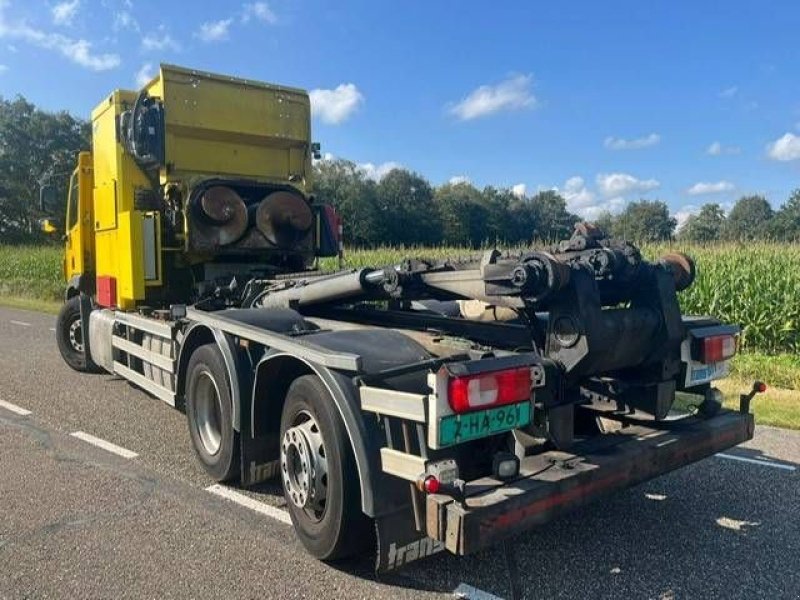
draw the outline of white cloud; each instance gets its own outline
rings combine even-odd
[[[616,150],[627,150],[647,148],[659,144],[661,139],[660,135],[656,133],[652,133],[643,137],[627,140],[629,139],[618,138],[611,136],[607,137],[604,141],[604,146],[609,149]]]
[[[4,64],[0,64],[0,74],[3,74],[7,72],[9,68],[8,67],[8,66]]]
[[[738,86],[731,86],[720,91],[718,94],[719,98],[728,99],[732,98],[737,95],[738,91],[739,91]]]
[[[114,18],[112,26],[114,31],[127,30],[138,32],[141,30],[138,22],[128,10],[122,10],[114,13]]]
[[[68,0],[55,4],[51,9],[51,14],[54,25],[65,26],[69,26],[71,25],[80,5],[80,0]]]
[[[229,29],[233,19],[229,18],[216,21],[202,23],[200,28],[195,34],[196,37],[205,42],[214,42],[227,40],[229,36]]]
[[[489,85],[483,85],[472,91],[459,102],[449,108],[449,112],[461,120],[469,120],[502,111],[516,110],[536,107],[537,101],[531,90],[532,75],[515,75],[493,86]]]
[[[702,195],[723,193],[733,191],[735,188],[734,184],[728,181],[723,180],[716,182],[699,182],[694,184],[687,190],[687,194],[692,195]]]
[[[166,50],[179,51],[180,45],[170,34],[164,25],[160,25],[156,30],[150,33],[146,34],[142,40],[142,50],[149,51],[162,52]]]
[[[379,181],[390,172],[395,169],[403,168],[400,163],[393,161],[389,161],[376,165],[370,162],[364,163],[360,163],[356,166],[365,173],[366,177],[375,181]]]
[[[591,205],[594,201],[596,195],[588,189],[583,178],[579,176],[573,176],[566,180],[563,189],[560,193],[564,198],[567,203],[568,211],[576,212]]]
[[[322,122],[335,125],[344,122],[353,114],[364,101],[364,97],[354,83],[347,83],[338,85],[335,89],[314,89],[309,92],[312,115],[318,117]]]
[[[565,200],[569,211],[588,221],[596,220],[604,212],[619,213],[626,204],[626,199],[621,196],[605,199],[598,199],[596,193],[587,186],[583,177],[573,176],[566,180],[562,189],[554,188]]]
[[[7,21],[4,12],[9,3],[0,0],[0,38],[19,40],[44,49],[55,51],[74,63],[94,71],[103,71],[118,67],[121,61],[119,55],[111,53],[95,54],[92,49],[92,43],[84,39],[74,39],[61,34],[37,29],[23,22],[11,23]]]
[[[599,189],[606,196],[623,196],[629,193],[645,193],[660,187],[660,183],[654,179],[641,180],[629,174],[623,173],[618,173],[604,174],[602,173],[597,175],[596,181]]]
[[[800,136],[788,132],[780,138],[767,145],[767,154],[769,158],[779,161],[790,161],[800,159]]]
[[[471,180],[468,176],[462,175],[458,175],[450,178],[448,182],[451,185],[456,185],[464,183],[471,184]]]
[[[706,150],[706,154],[713,156],[728,155],[741,154],[741,148],[737,146],[726,146],[722,144],[718,141],[714,141],[716,142],[711,143]]]
[[[135,75],[135,80],[138,88],[144,87],[148,83],[155,77],[156,71],[151,63],[144,63],[140,68]]]
[[[687,205],[682,207],[673,215],[677,222],[676,232],[678,231],[685,225],[688,220],[690,216],[696,215],[700,211],[700,207],[695,205]]]
[[[277,17],[266,2],[255,2],[250,4],[244,4],[243,7],[241,20],[245,23],[249,22],[252,18],[268,24],[275,24],[277,21]]]
[[[525,183],[519,183],[512,186],[511,190],[512,194],[518,198],[524,198],[526,195],[527,187]]]

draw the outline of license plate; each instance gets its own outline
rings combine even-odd
[[[692,361],[687,366],[686,387],[691,387],[700,385],[723,377],[727,375],[729,367],[728,360],[710,364],[705,364]]]
[[[515,404],[462,414],[445,416],[439,420],[439,446],[447,446],[472,440],[515,429],[529,424],[531,420],[531,402]]]

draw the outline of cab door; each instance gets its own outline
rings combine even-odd
[[[94,273],[94,250],[93,197],[93,174],[91,152],[80,152],[78,159],[78,165],[71,175],[67,204],[65,227],[65,244],[64,273],[67,281],[78,275]]]

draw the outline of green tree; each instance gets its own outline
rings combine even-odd
[[[314,167],[314,193],[322,201],[332,204],[343,218],[344,238],[348,244],[356,246],[371,246],[379,244],[384,235],[382,230],[376,203],[376,183],[367,178],[363,171],[353,162],[341,159],[317,161]]]
[[[40,110],[20,96],[11,101],[0,98],[0,243],[17,243],[44,239],[35,222],[42,216],[38,209],[39,188],[44,183],[55,185],[64,201],[59,207],[57,214],[51,215],[63,223],[69,177],[75,166],[78,151],[89,148],[90,128],[86,122],[75,118],[65,112],[53,113]]]
[[[379,242],[386,245],[405,244],[433,245],[442,242],[440,214],[433,200],[433,191],[427,180],[415,173],[402,169],[393,169],[381,179],[377,186],[376,204],[382,232],[382,238]]]
[[[679,239],[696,242],[709,242],[719,240],[722,234],[726,218],[722,208],[719,204],[711,203],[703,206],[698,214],[689,216],[679,233]]]
[[[594,224],[600,229],[608,235],[612,234],[614,230],[615,221],[615,217],[610,211],[606,210],[599,214],[597,218],[594,220]]]
[[[468,245],[474,248],[480,247],[490,233],[489,220],[489,210],[480,191],[469,183],[448,184],[438,187],[435,191],[434,196],[438,209],[442,226],[442,239],[445,244],[456,245]]]
[[[768,226],[769,237],[786,241],[795,241],[800,239],[800,188],[794,190],[791,194],[789,198],[774,215]]]
[[[533,235],[535,239],[546,241],[558,241],[570,237],[576,222],[580,221],[579,217],[568,212],[566,208],[566,202],[563,197],[553,190],[548,190],[537,193],[530,200],[530,204],[533,211],[534,228]]]
[[[661,201],[640,200],[629,204],[625,209],[615,220],[613,230],[613,236],[638,242],[659,241],[666,240],[671,238],[677,224],[677,220],[670,216],[667,205]]]
[[[768,231],[769,225],[774,213],[769,203],[763,196],[754,195],[740,198],[735,204],[727,218],[723,230],[724,238],[731,240],[751,240],[765,237]]]

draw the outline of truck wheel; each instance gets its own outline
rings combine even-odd
[[[315,557],[322,560],[335,560],[355,555],[367,549],[372,541],[373,531],[370,519],[361,512],[359,484],[356,465],[346,431],[329,392],[317,376],[307,375],[297,379],[290,386],[282,412],[280,461],[284,494],[294,527],[303,545]]]
[[[84,355],[84,342],[82,332],[82,324],[80,312],[80,296],[72,296],[61,308],[57,317],[55,330],[58,348],[65,362],[73,369],[80,372],[98,372],[102,371],[90,358]]]
[[[187,368],[186,401],[186,411],[190,435],[195,452],[209,475],[219,482],[232,480],[239,473],[239,435],[233,428],[231,395],[227,372],[222,355],[214,342],[199,347],[192,353]]]

